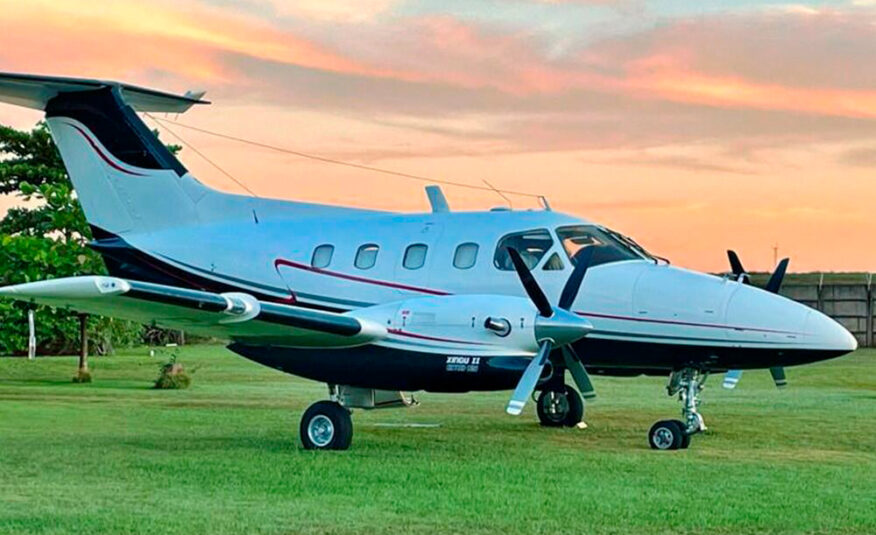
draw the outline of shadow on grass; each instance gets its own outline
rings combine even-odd
[[[120,445],[141,450],[147,450],[155,453],[176,454],[216,452],[216,454],[230,452],[288,453],[292,451],[302,450],[297,435],[284,438],[272,436],[258,436],[248,437],[233,435],[221,435],[192,437],[185,435],[182,429],[178,436],[165,436],[155,438],[141,437],[118,440],[106,440],[108,447]]]

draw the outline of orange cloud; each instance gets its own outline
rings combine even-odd
[[[237,14],[233,16],[221,10],[200,5],[196,9],[175,3],[156,1],[148,4],[127,0],[102,3],[99,9],[86,10],[80,4],[40,0],[3,4],[4,22],[12,32],[19,28],[37,35],[33,38],[43,44],[37,50],[62,43],[68,44],[91,40],[88,34],[94,32],[102,50],[92,50],[95,61],[116,64],[121,61],[132,62],[127,53],[129,48],[151,50],[156,63],[176,60],[176,70],[189,73],[194,69],[200,77],[221,78],[221,65],[216,60],[216,53],[236,53],[309,68],[374,76],[385,76],[391,73],[342,56],[325,47],[280,30],[261,20]],[[200,61],[193,64],[178,61],[180,51],[187,55],[181,59],[191,59],[192,50],[197,50]],[[67,56],[63,51],[58,51],[60,60]]]
[[[860,118],[876,118],[876,91],[787,87],[781,85],[762,83],[733,76],[712,76],[704,74],[671,71],[661,72],[628,84],[641,94],[684,102],[717,106],[745,107],[769,110],[779,110]]]
[[[876,132],[876,28],[870,19],[833,13],[755,12],[666,22],[601,41],[582,41],[527,26],[524,30],[443,16],[401,17],[385,11],[389,0],[368,0],[368,20],[350,19],[329,3],[258,0],[222,8],[217,3],[121,0],[91,3],[0,0],[3,17],[2,69],[121,79],[171,90],[208,89],[218,107],[194,109],[183,121],[302,151],[341,156],[413,173],[479,184],[482,177],[500,187],[548,194],[555,207],[615,226],[682,264],[707,269],[725,268],[724,248],[732,246],[751,253],[753,266],[768,269],[775,240],[794,257],[795,269],[847,268],[874,269],[876,249],[863,247],[874,225],[869,201],[876,193],[871,169],[846,163],[866,164]],[[180,131],[186,138],[262,195],[401,210],[426,209],[421,184],[304,162],[290,156],[265,153]],[[491,193],[447,188],[454,209],[479,209],[502,202]],[[187,166],[203,181],[229,190],[234,186],[190,151],[182,151]],[[285,18],[259,17],[249,7],[270,5]]]

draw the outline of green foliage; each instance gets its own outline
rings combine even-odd
[[[172,353],[170,360],[160,367],[160,373],[158,378],[154,384],[154,389],[187,389],[190,385],[191,379],[181,363],[177,362],[177,353]]]
[[[39,123],[31,132],[22,132],[0,125],[0,193],[14,194],[24,201],[24,206],[13,207],[0,222],[0,282],[4,285],[22,283],[45,279],[91,274],[106,274],[105,266],[99,255],[86,246],[91,238],[90,229],[45,123]],[[46,307],[36,307],[38,353],[71,353],[79,344],[78,324],[74,316],[67,312]],[[132,323],[104,318],[91,317],[88,321],[89,337],[93,340],[92,347],[97,353],[108,353],[117,345],[128,345],[138,341],[142,327]],[[0,304],[0,320],[4,327],[0,332],[0,354],[20,354],[27,348],[26,304],[2,300]]]

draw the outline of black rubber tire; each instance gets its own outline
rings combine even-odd
[[[567,397],[569,404],[569,411],[563,423],[567,427],[575,427],[583,420],[584,414],[584,403],[582,398],[578,391],[567,385],[565,387]]]
[[[308,450],[345,450],[349,448],[352,442],[353,428],[350,412],[346,408],[335,402],[325,400],[314,403],[306,410],[301,419],[299,430],[301,442],[304,448]],[[311,421],[320,416],[326,417],[331,422],[332,432],[330,439],[324,444],[315,443],[309,435],[308,430]]]
[[[676,420],[677,423],[682,430],[682,440],[679,446],[679,449],[687,449],[691,442],[692,435],[686,432],[685,431],[685,427],[683,422]]]
[[[662,420],[655,423],[651,428],[648,435],[649,444],[652,449],[665,450],[677,450],[681,445],[685,435],[683,427],[679,421],[675,420]]]
[[[556,415],[547,412],[544,407],[545,399],[552,391],[546,390],[542,390],[537,399],[536,407],[536,411],[541,425],[547,427],[573,427],[582,421],[584,408],[583,401],[579,393],[574,389],[568,385],[564,385],[564,389],[562,393],[566,398],[568,408],[564,415]]]

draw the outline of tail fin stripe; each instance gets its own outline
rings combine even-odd
[[[83,136],[102,159],[109,165],[115,169],[129,175],[136,176],[147,176],[147,175],[129,170],[122,167],[110,159],[91,138],[83,129],[76,125],[71,123],[64,123],[73,127]]]

